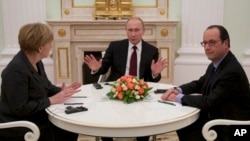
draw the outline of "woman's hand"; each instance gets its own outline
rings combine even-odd
[[[62,90],[58,93],[53,96],[49,97],[50,102],[51,106],[53,104],[57,104],[62,103],[66,100],[68,99],[74,94],[82,90],[78,89],[81,87],[81,83],[77,82],[73,82],[71,85],[67,86],[65,86],[64,82],[62,85]]]
[[[75,90],[80,88],[82,84],[78,82],[74,82],[68,86],[65,86],[65,83],[62,84],[62,89],[69,88],[75,89]]]

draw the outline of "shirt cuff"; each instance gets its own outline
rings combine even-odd
[[[155,77],[152,73],[152,78],[154,79],[159,76],[159,74],[156,76]]]
[[[181,100],[184,95],[185,94],[180,93],[176,96],[176,100],[178,103],[182,103],[182,101]]]
[[[92,75],[98,72],[99,71],[92,71],[91,69],[91,73]]]
[[[179,87],[174,87],[174,89],[177,89],[179,93],[182,93],[182,89]]]

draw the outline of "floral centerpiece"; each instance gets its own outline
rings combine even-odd
[[[112,84],[110,84],[111,88],[111,91],[107,93],[107,96],[111,99],[116,99],[121,100],[125,103],[129,104],[139,100],[141,100],[147,96],[149,91],[153,88],[147,86],[149,85],[145,81],[134,76],[128,75],[127,76],[123,76],[121,77]]]

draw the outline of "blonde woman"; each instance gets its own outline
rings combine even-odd
[[[71,141],[76,141],[78,137],[78,134],[72,133],[58,128],[49,122],[47,114],[44,109],[53,104],[62,103],[72,95],[79,91],[78,88],[82,85],[76,81],[68,86],[62,85],[62,87],[58,87],[52,84],[47,77],[42,60],[44,58],[48,57],[51,49],[51,44],[53,40],[53,32],[47,24],[39,23],[25,24],[20,30],[18,37],[19,40],[20,50],[14,57],[3,71],[1,76],[2,76],[0,111],[0,122],[5,122],[23,120],[28,120],[38,125],[41,133],[39,141],[60,141],[64,140]],[[19,128],[12,132],[13,129],[8,129],[0,130],[0,140],[3,141],[7,140],[16,141],[23,140],[25,129]]]

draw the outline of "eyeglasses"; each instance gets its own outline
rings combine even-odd
[[[208,46],[214,46],[218,41],[222,41],[220,40],[208,40],[210,41],[206,41],[200,42],[201,46],[203,47],[207,46],[205,45],[208,44]]]

